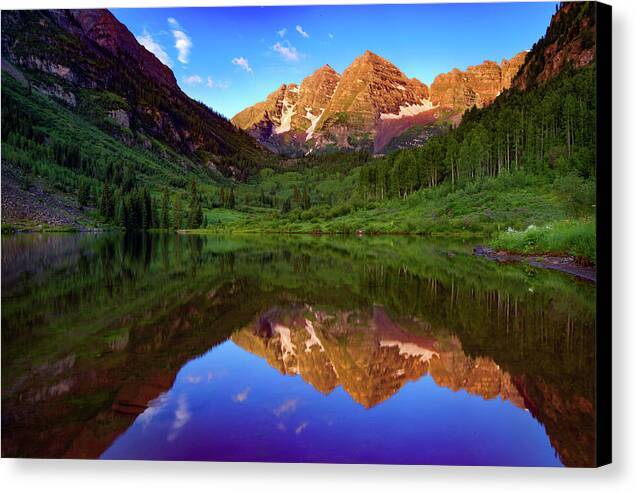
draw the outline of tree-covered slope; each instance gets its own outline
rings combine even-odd
[[[181,194],[190,193],[194,182],[198,185],[197,200],[190,200],[196,209],[200,208],[204,195],[213,196],[218,185],[243,180],[274,158],[251,137],[211,109],[185,95],[178,86],[172,71],[138,43],[128,29],[106,10],[49,10],[45,11],[6,11],[2,17],[2,123],[3,223],[28,227],[39,224],[77,227],[106,223],[130,227],[159,227],[159,196],[164,189],[174,196],[174,201],[189,200]],[[59,214],[61,208],[68,209],[67,213]]]
[[[83,116],[98,122],[106,116],[125,130],[155,138],[202,165],[219,166],[227,172],[234,168],[236,172],[262,157],[262,151],[255,141],[223,117],[204,105],[189,98],[179,89],[172,71],[138,43],[132,33],[107,10],[43,10],[39,11],[6,11],[2,17],[2,57],[17,67],[24,75],[33,89],[57,98]]]

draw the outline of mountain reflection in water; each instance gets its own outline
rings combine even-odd
[[[26,235],[2,238],[2,384],[3,456],[288,461],[592,466],[594,462],[594,317],[595,287],[560,274],[515,266],[502,266],[471,256],[470,246],[413,238],[211,237],[80,235]]]

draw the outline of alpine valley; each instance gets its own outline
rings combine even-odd
[[[340,74],[326,63],[297,83],[283,83],[264,100],[243,109],[230,120],[183,93],[172,70],[138,42],[137,38],[108,10],[7,11],[2,17],[2,221],[4,230],[122,228],[127,230],[154,229],[339,233],[406,233],[498,236],[498,232],[547,225],[550,229],[525,252],[567,253],[594,263],[595,143],[595,80],[596,10],[594,4],[566,2],[557,7],[545,34],[532,47],[499,62],[476,60],[476,65],[437,75],[429,85],[407,76],[388,59],[366,50]],[[514,251],[527,243],[524,234],[494,237],[492,243]]]
[[[596,307],[604,301],[607,262],[597,290],[597,199],[611,192],[596,173],[612,164],[597,153],[600,107],[611,97],[598,82],[609,76],[604,55],[610,24],[609,8],[590,2],[493,3],[59,10],[2,10],[1,23],[2,457],[253,462],[592,467],[605,463],[603,359],[610,360]]]

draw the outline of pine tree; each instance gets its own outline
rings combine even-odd
[[[230,209],[234,209],[236,204],[235,193],[234,195],[234,190],[235,189],[231,188],[229,193],[228,202],[228,208]]]
[[[303,190],[302,203],[302,208],[306,210],[310,208],[310,200],[309,196],[308,187],[306,183]]]
[[[282,207],[282,213],[286,214],[286,213],[290,212],[291,208],[291,201],[290,197],[289,197],[284,200]]]
[[[90,192],[88,184],[86,180],[80,178],[78,185],[77,194],[77,199],[78,203],[82,208],[88,205],[90,198]]]
[[[130,221],[130,217],[129,204],[127,198],[122,196],[119,207],[119,215],[118,219],[119,225],[125,229],[130,229],[131,225]]]
[[[266,199],[265,194],[263,189],[261,189],[260,192],[260,202],[261,206],[265,206],[266,204]]]
[[[196,183],[194,179],[191,182],[191,194],[189,206],[188,227],[191,229],[195,229],[200,228],[203,217],[201,202],[200,198],[197,192]]]
[[[113,194],[110,186],[110,182],[107,180],[103,186],[99,209],[100,213],[105,219],[109,220],[114,219],[114,207]]]
[[[178,193],[175,198],[173,206],[173,227],[176,229],[181,229],[182,223],[182,212],[181,195]]]
[[[301,195],[299,190],[297,186],[295,185],[293,189],[293,199],[294,205],[301,205]]]
[[[152,228],[153,224],[153,215],[152,200],[150,195],[147,189],[143,187],[140,192],[139,199],[139,204],[141,211],[141,229],[148,230]]]
[[[162,195],[162,203],[161,222],[160,227],[163,229],[169,229],[170,225],[169,214],[169,201],[170,199],[168,189],[164,188]]]

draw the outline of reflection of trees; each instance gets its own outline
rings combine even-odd
[[[123,385],[133,388],[155,380],[170,386],[176,371],[189,359],[203,352],[272,306],[305,303],[345,311],[364,311],[379,304],[412,335],[439,334],[457,337],[467,358],[489,358],[509,374],[533,414],[543,423],[566,464],[590,465],[594,447],[594,410],[588,406],[594,401],[594,288],[556,273],[501,266],[465,254],[462,247],[447,246],[411,238],[346,239],[297,237],[249,237],[213,238],[195,236],[132,234],[89,236],[59,236],[44,249],[40,243],[3,238],[3,291],[2,330],[3,399],[13,400],[49,383],[71,382],[68,394],[51,396],[44,402],[23,401],[19,408],[23,421],[5,421],[12,411],[3,411],[3,430],[14,429],[17,436],[29,437],[32,449],[13,449],[17,455],[36,454],[54,456],[78,434],[78,412],[89,424],[80,431],[88,435],[100,416],[121,432],[130,422],[111,410]],[[4,286],[6,252],[17,254],[24,265],[39,265],[32,273]],[[58,448],[47,448],[42,434],[20,434],[49,428],[57,423],[64,438],[52,432],[49,440],[59,440]],[[38,368],[48,368],[73,355],[74,367],[43,377]]]

